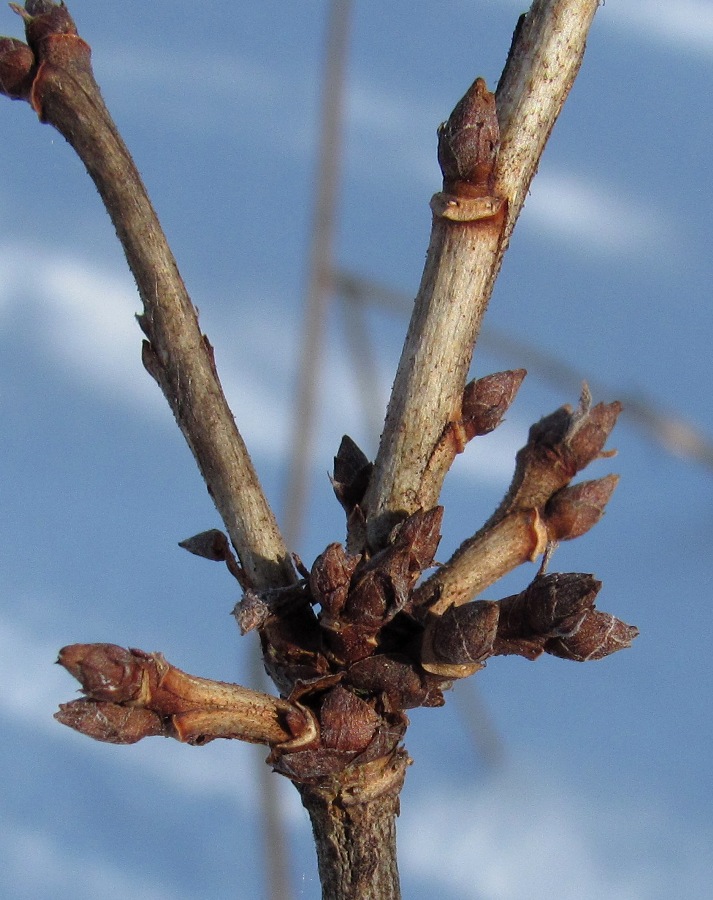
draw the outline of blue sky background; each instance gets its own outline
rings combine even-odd
[[[52,720],[57,705],[74,697],[75,683],[52,661],[66,643],[104,641],[159,651],[192,674],[250,683],[249,646],[228,614],[238,595],[226,570],[180,551],[177,541],[220,523],[161,394],[140,365],[137,294],[97,192],[67,144],[21,103],[1,102],[2,174],[0,181],[0,699],[2,799],[0,806],[0,869],[9,899],[259,897],[262,889],[256,765],[265,750],[220,741],[200,749],[152,739],[130,748],[95,744]],[[487,900],[708,898],[713,884],[713,775],[710,659],[713,508],[711,471],[666,453],[622,418],[612,442],[620,455],[592,466],[588,478],[616,471],[623,477],[602,523],[586,537],[558,549],[550,569],[593,572],[605,582],[598,605],[641,628],[632,650],[586,666],[557,660],[495,659],[473,682],[459,684],[443,710],[414,710],[406,744],[413,757],[398,822],[404,897]],[[708,0],[609,0],[597,13],[582,71],[548,147],[498,281],[486,324],[558,357],[607,390],[595,400],[640,392],[713,435],[710,362],[713,335],[712,264],[713,4]],[[148,185],[215,353],[237,419],[277,512],[281,511],[302,314],[326,3],[71,2],[70,9],[93,50],[96,78]],[[415,295],[430,229],[429,197],[439,186],[434,131],[477,74],[495,86],[521,6],[506,0],[446,0],[438,4],[358,0],[352,35],[337,259],[342,266]],[[503,427],[458,458],[443,493],[446,515],[439,559],[480,526],[504,491],[528,425],[578,393],[546,384],[532,371]],[[343,314],[331,313],[308,530],[297,550],[306,562],[343,534],[343,516],[325,476],[343,432],[375,450],[345,349]],[[281,792],[290,830],[297,897],[320,896],[306,816],[287,783]],[[373,311],[370,319],[383,395],[369,400],[382,414],[407,320]],[[484,763],[463,713],[481,703],[505,748],[498,768]],[[474,374],[520,365],[521,361],[490,349],[476,352]],[[511,575],[490,597],[518,591],[535,573],[532,566]],[[0,11],[0,33],[21,35],[20,20]]]

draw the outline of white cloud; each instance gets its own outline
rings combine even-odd
[[[709,0],[674,0],[670,3],[663,0],[611,0],[611,2],[603,2],[595,20],[595,27],[600,23],[627,31],[634,39],[651,41],[690,53],[702,54],[709,57],[713,54],[713,6]],[[528,5],[519,0],[491,0],[499,5],[522,11]],[[473,6],[473,0],[466,0],[467,6]]]
[[[403,871],[444,886],[464,900],[486,897],[490,900],[549,900],[552,896],[562,900],[662,900],[675,896],[695,900],[708,898],[713,874],[712,834],[693,833],[690,824],[677,821],[675,812],[662,810],[653,802],[620,801],[603,793],[596,797],[579,795],[532,770],[516,772],[510,770],[493,777],[484,784],[412,798],[408,816],[399,828]]]
[[[27,252],[12,244],[0,248],[0,330],[17,327],[16,310],[23,309],[22,322],[31,321],[33,326],[21,339],[31,341],[82,388],[113,404],[120,404],[153,421],[170,422],[164,397],[140,364],[139,351],[142,336],[134,316],[140,305],[130,275],[120,276],[75,258],[33,250],[31,269],[23,264]],[[281,463],[288,452],[291,432],[296,347],[288,330],[276,330],[266,323],[265,312],[279,303],[265,297],[258,308],[242,317],[236,329],[240,344],[223,337],[225,329],[215,328],[216,357],[224,389],[250,452]],[[313,466],[321,475],[330,468],[342,434],[346,431],[359,441],[364,429],[365,414],[350,360],[341,346],[327,350],[319,395],[319,422]],[[490,440],[491,453],[482,442],[477,452],[459,461],[458,470],[474,478],[500,481],[508,477],[517,446],[504,430]],[[381,423],[392,374],[382,371],[377,374],[384,387],[382,396],[369,398],[379,409],[375,417]],[[268,339],[271,345],[269,359],[264,352]]]
[[[590,253],[594,251],[600,254],[616,256],[629,256],[633,253],[651,254],[657,247],[664,233],[670,241],[671,227],[665,225],[663,216],[655,210],[643,208],[640,199],[619,194],[577,176],[560,173],[540,172],[535,179],[523,211],[523,225],[547,230],[556,237]]]
[[[66,676],[61,669],[53,664],[57,656],[58,646],[49,639],[39,639],[33,636],[27,628],[0,613],[0,682],[3,686],[0,696],[0,713],[25,725],[56,733],[58,727],[47,711],[54,711],[61,697],[61,691],[66,688]]]
[[[155,879],[131,874],[129,866],[119,868],[95,853],[82,853],[74,841],[60,842],[54,835],[24,827],[19,822],[2,820],[2,832],[3,880],[5,887],[15,898],[31,898],[55,896],[71,896],[78,899],[94,900],[99,897],[109,900],[125,900],[128,896],[135,900],[178,900],[182,895],[176,893],[176,885],[169,887]],[[70,827],[65,833],[73,834]]]
[[[713,55],[713,6],[709,0],[676,0],[676,2],[661,2],[661,0],[619,0],[606,5],[602,15],[603,19],[637,34],[673,48],[679,48],[691,53],[701,53],[709,57]]]

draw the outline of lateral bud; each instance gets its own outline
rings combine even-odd
[[[338,500],[348,515],[360,504],[367,489],[373,466],[366,456],[348,435],[343,435],[337,454],[334,458],[334,466],[333,477],[330,478],[334,492]]]
[[[120,705],[115,703],[84,698],[59,705],[59,710],[54,715],[55,720],[84,735],[103,742],[118,744],[133,744],[146,737],[155,736],[170,736],[171,726],[158,714],[146,708]]]
[[[602,517],[606,507],[619,481],[619,476],[611,474],[600,479],[583,482],[561,489],[552,496],[545,506],[544,516],[550,540],[555,541],[569,540],[583,535],[596,525]]]
[[[589,574],[579,573],[554,573],[538,577],[520,594],[507,597],[500,601],[500,619],[497,638],[504,640],[550,634],[563,622],[580,615],[593,607],[602,583]]]
[[[33,52],[27,44],[17,39],[2,36],[0,40],[0,93],[5,95],[11,99],[29,100],[33,77],[35,60]]]
[[[545,642],[544,649],[547,653],[562,658],[577,661],[588,661],[601,659],[619,650],[628,648],[639,633],[638,628],[629,625],[608,613],[592,609],[575,621],[568,632],[568,622],[562,623],[562,629],[564,633]]]
[[[428,672],[447,678],[457,678],[466,677],[484,667],[485,661],[492,653],[494,641],[497,633],[500,611],[498,602],[481,600],[451,607],[440,616],[430,616],[423,637],[421,666]]]
[[[512,403],[526,374],[526,369],[517,369],[492,374],[470,382],[465,386],[462,403],[462,424],[466,440],[490,433],[500,424],[505,414]]]

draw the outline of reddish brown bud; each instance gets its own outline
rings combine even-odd
[[[225,561],[226,557],[231,554],[229,543],[225,534],[217,529],[210,529],[178,543],[180,547],[195,555],[214,561]]]
[[[410,516],[393,530],[390,539],[392,547],[383,552],[397,554],[405,551],[408,555],[408,568],[411,575],[418,577],[423,570],[431,566],[441,537],[440,531],[443,515],[443,507],[437,506],[429,510],[419,510]]]
[[[0,92],[12,99],[29,100],[31,86],[34,75],[34,54],[28,45],[17,39],[2,37],[0,41]]]
[[[428,707],[441,706],[445,703],[441,689],[442,683],[427,675],[421,675],[415,670],[412,662],[407,658],[381,654],[361,660],[350,667],[347,676],[348,682],[359,691],[374,695],[385,694],[388,698],[392,709],[405,709],[423,706]]]
[[[247,580],[244,572],[232,551],[227,536],[221,531],[217,529],[211,529],[200,533],[179,543],[180,547],[195,555],[211,560],[224,562],[230,572],[244,588],[247,587]]]
[[[511,404],[526,374],[526,370],[518,369],[492,374],[468,383],[464,391],[462,403],[462,424],[465,432],[466,440],[489,433],[497,427]]]
[[[140,695],[143,684],[143,668],[136,656],[136,652],[111,644],[76,644],[61,648],[57,662],[80,682],[83,692],[92,699],[110,701],[117,703],[136,700]]]
[[[601,659],[621,649],[629,648],[639,633],[637,627],[628,625],[610,614],[596,610],[590,610],[571,625],[571,630],[561,636],[549,639],[544,646],[546,652],[559,657],[576,661],[587,661]],[[561,624],[564,632],[567,628],[569,623],[565,622]]]
[[[148,736],[168,735],[170,728],[159,715],[148,709],[129,706],[122,706],[114,703],[87,699],[80,699],[61,705],[54,717],[57,721],[87,736],[100,741],[117,744],[132,744]]]
[[[457,193],[474,189],[487,193],[493,185],[495,164],[500,140],[494,94],[488,91],[485,81],[478,77],[455,107],[448,120],[438,128],[438,159],[443,175],[443,188],[446,192]]]
[[[564,621],[592,609],[602,583],[589,574],[577,573],[552,573],[548,575],[537,577],[519,597],[531,630],[537,634],[549,634]],[[501,618],[506,614],[501,609]]]
[[[588,392],[583,392],[582,402],[579,409],[572,415],[572,423],[565,437],[565,442],[573,464],[578,472],[594,460],[603,455],[610,456],[614,455],[614,450],[603,453],[603,449],[622,409],[622,404],[618,401],[608,404],[600,403],[589,409],[587,405]]]
[[[64,135],[68,136],[54,119],[52,111],[63,107],[66,100],[68,80],[73,84],[75,89],[98,93],[91,69],[91,48],[78,36],[75,24],[64,4],[57,5],[46,0],[32,0],[26,4],[26,10],[13,3],[9,5],[24,19],[27,42],[34,53],[37,66],[28,99],[42,121],[50,120]]]
[[[315,601],[321,605],[323,614],[331,618],[338,618],[344,608],[352,577],[361,557],[347,554],[341,544],[335,543],[329,545],[323,553],[318,556],[313,565],[310,576],[310,590]]]
[[[451,606],[443,615],[431,617],[424,633],[421,665],[426,671],[449,678],[464,677],[478,670],[492,653],[498,625],[499,613],[499,604],[492,601],[475,601],[459,606]]]
[[[556,492],[567,486],[573,477],[595,459],[605,455],[603,448],[621,410],[621,403],[590,405],[590,395],[585,385],[578,409],[573,411],[569,406],[563,406],[531,427],[526,445],[518,452],[515,472],[509,492],[493,518],[497,521],[512,510],[527,508],[541,509]]]
[[[599,522],[604,513],[607,504],[619,480],[619,476],[612,474],[601,479],[584,482],[564,488],[556,492],[546,504],[544,515],[549,538],[554,541],[569,540],[583,535]]]
[[[338,685],[329,691],[322,705],[319,716],[321,731],[321,740],[323,747],[333,750],[355,752],[361,752],[371,743],[381,719],[371,706],[346,689]]]

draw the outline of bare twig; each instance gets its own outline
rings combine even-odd
[[[89,47],[79,36],[65,7],[40,3],[37,16],[15,7],[25,20],[28,43],[34,54],[34,77],[22,97],[30,102],[41,120],[54,126],[75,149],[96,185],[114,225],[135,278],[145,310],[139,321],[149,340],[144,343],[143,361],[162,389],[188,443],[243,565],[248,581],[256,587],[291,583],[296,578],[287,551],[225,397],[215,368],[212,349],[199,327],[196,313],[138,171],[105,106],[91,69]]]
[[[97,739],[117,743],[131,743],[142,737],[160,733],[188,743],[203,744],[216,738],[232,738],[274,746],[303,739],[307,742],[316,736],[316,724],[310,714],[302,708],[264,693],[236,685],[192,676],[169,664],[161,654],[125,649],[112,644],[78,644],[62,648],[57,661],[80,682],[86,698],[62,706],[56,719]],[[132,729],[127,732],[127,722],[123,717],[132,715],[140,710],[146,724],[146,733],[137,733],[134,719],[127,720]]]
[[[425,269],[396,377],[372,481],[364,503],[370,520],[369,535],[372,544],[381,545],[395,521],[422,505],[426,508],[436,503],[446,471],[432,466],[424,479],[431,455],[449,421],[457,415],[474,344],[501,262],[503,252],[520,211],[545,144],[579,68],[598,0],[536,0],[528,14],[520,21],[497,92],[497,111],[500,128],[500,148],[495,165],[493,196],[507,201],[503,220],[489,219],[473,222],[454,222],[435,215]]]

